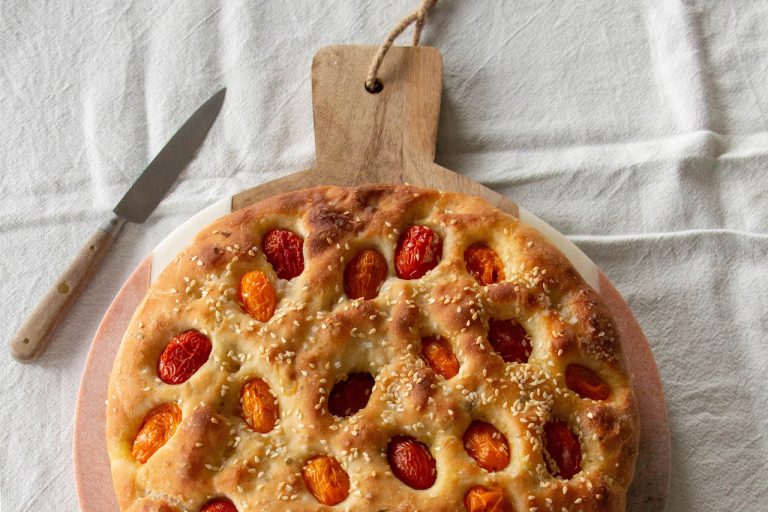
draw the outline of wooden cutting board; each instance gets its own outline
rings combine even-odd
[[[238,209],[275,194],[323,184],[354,186],[372,183],[408,183],[412,185],[471,194],[482,197],[494,205],[516,215],[517,205],[497,193],[463,176],[439,166],[434,162],[442,87],[442,59],[438,50],[430,47],[392,47],[386,57],[379,73],[384,89],[378,94],[369,93],[364,86],[366,70],[376,49],[372,46],[331,46],[319,50],[312,63],[312,88],[316,159],[315,167],[258,186],[236,195],[233,209]]]
[[[352,186],[373,183],[402,183],[479,196],[492,204],[538,229],[565,253],[585,280],[598,291],[616,320],[633,381],[641,418],[640,452],[635,475],[628,499],[628,510],[632,512],[663,511],[668,493],[670,466],[670,440],[663,389],[651,350],[628,306],[601,271],[570,241],[537,217],[499,194],[434,162],[442,85],[442,59],[437,49],[426,47],[392,47],[378,73],[384,89],[375,95],[364,88],[366,71],[377,46],[332,46],[321,49],[315,56],[312,66],[313,109],[317,163],[315,167],[259,185],[218,202],[191,219],[175,231],[148,256],[124,285],[107,312],[94,339],[83,374],[75,419],[74,458],[78,494],[82,512],[117,512],[105,442],[105,402],[109,373],[118,347],[133,312],[143,298],[152,281],[197,232],[214,219],[273,195],[318,185]]]

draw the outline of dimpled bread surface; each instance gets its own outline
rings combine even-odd
[[[373,185],[354,188],[318,187],[275,196],[221,218],[202,230],[160,275],[137,310],[125,334],[111,373],[107,406],[107,441],[115,489],[122,511],[200,511],[214,498],[228,498],[238,511],[462,511],[468,489],[478,485],[504,493],[504,507],[476,510],[553,511],[623,511],[637,453],[639,425],[631,384],[622,356],[618,332],[596,292],[582,279],[563,254],[534,229],[476,197],[397,185]],[[210,339],[210,355],[183,383],[169,385],[158,377],[158,361],[172,338],[191,329]],[[412,226],[427,226],[439,237],[443,249],[436,266],[417,279],[399,279],[395,261],[399,239]],[[433,484],[417,491],[398,477],[386,455],[393,436],[409,436],[424,444],[434,461]],[[352,299],[345,294],[345,266],[364,249],[374,249],[385,258],[388,272],[374,299]],[[469,453],[462,438],[473,420],[492,424],[508,442],[509,460],[505,468],[487,472]],[[318,455],[334,457],[349,477],[349,488],[336,505],[324,505],[309,489],[301,470]],[[131,449],[149,411],[169,402],[178,405],[182,418],[170,436],[143,464],[135,459]],[[275,229],[290,230],[303,238],[304,271],[290,280],[280,279],[263,251],[264,235]],[[241,388],[254,377],[264,380],[274,396],[279,418],[268,433],[257,432],[243,417]],[[329,395],[336,384],[354,373],[369,373],[375,381],[366,405],[352,415],[340,416],[329,411]],[[255,320],[245,309],[239,289],[242,276],[254,270],[262,271],[275,288],[275,311],[266,322]],[[513,320],[527,332],[526,362],[505,362],[489,341],[489,319]],[[558,474],[556,447],[546,447],[545,425],[556,422],[565,423],[578,441],[580,460],[577,473],[567,480]],[[464,250],[479,243],[494,250],[503,268],[499,282],[484,285],[468,271]],[[569,363],[591,368],[610,390],[609,398],[596,400],[582,396],[566,384],[565,373]],[[458,364],[458,373],[446,379],[422,355],[422,340],[433,336],[446,340]]]

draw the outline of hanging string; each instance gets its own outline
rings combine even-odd
[[[383,44],[378,49],[369,68],[365,82],[365,86],[368,91],[372,93],[377,93],[381,91],[383,86],[377,75],[385,57],[395,40],[402,32],[412,24],[415,23],[413,38],[413,45],[418,46],[421,34],[425,20],[429,12],[437,2],[437,0],[422,0],[418,8],[413,12],[398,22],[398,24],[391,30]]]

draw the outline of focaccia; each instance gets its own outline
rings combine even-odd
[[[537,231],[476,197],[397,185],[373,185],[356,188],[318,187],[276,196],[221,218],[202,230],[160,275],[137,310],[125,334],[111,374],[107,407],[107,441],[116,493],[122,511],[380,511],[384,512],[623,511],[637,453],[639,425],[633,394],[616,327],[596,292],[583,280],[565,256]]]

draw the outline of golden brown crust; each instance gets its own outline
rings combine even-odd
[[[162,273],[135,314],[123,340],[110,379],[106,436],[120,510],[161,510],[198,511],[207,500],[224,495],[242,511],[328,510],[463,511],[463,495],[472,485],[501,486],[517,511],[623,511],[626,491],[633,474],[639,428],[633,396],[616,329],[598,297],[557,249],[536,231],[475,197],[402,186],[375,185],[356,188],[319,187],[273,197],[223,218],[204,229]],[[418,280],[405,281],[394,276],[394,253],[399,234],[415,223],[430,226],[444,240],[443,257],[437,268]],[[192,328],[209,336],[214,346],[209,360],[186,383],[171,386],[157,379],[157,360],[172,336]],[[415,491],[392,476],[385,453],[390,436],[408,434],[427,444],[437,462],[437,480],[430,489]],[[329,453],[341,462],[351,479],[351,495],[334,507],[320,505],[302,484],[301,467],[310,457]],[[131,444],[146,412],[159,403],[178,402],[184,419],[171,439],[142,466],[131,458]],[[547,470],[542,434],[544,424],[552,418],[567,422],[580,436],[583,470],[570,480],[553,477]],[[361,249],[376,248],[387,260],[390,274],[376,300],[348,300],[343,291],[344,265]],[[474,419],[490,422],[508,438],[512,460],[506,469],[488,474],[465,453],[461,436]],[[305,271],[292,281],[279,280],[259,247],[265,232],[278,227],[294,230],[304,238]],[[278,398],[281,418],[272,433],[259,434],[249,429],[240,415],[240,386],[255,376],[265,380]],[[279,302],[274,316],[266,324],[253,320],[238,306],[236,291],[240,277],[249,270],[262,270],[276,286]],[[327,396],[334,383],[356,370],[369,372],[377,379],[368,405],[353,416],[338,419],[327,410]],[[531,335],[533,347],[528,364],[505,363],[487,342],[488,318],[515,318]],[[481,287],[466,271],[462,251],[475,242],[484,242],[498,253],[505,266],[505,282]],[[447,381],[434,373],[420,357],[420,339],[433,334],[448,338],[460,363],[459,374]],[[611,386],[611,397],[603,402],[584,399],[569,390],[564,383],[565,366],[573,362],[591,367]]]

